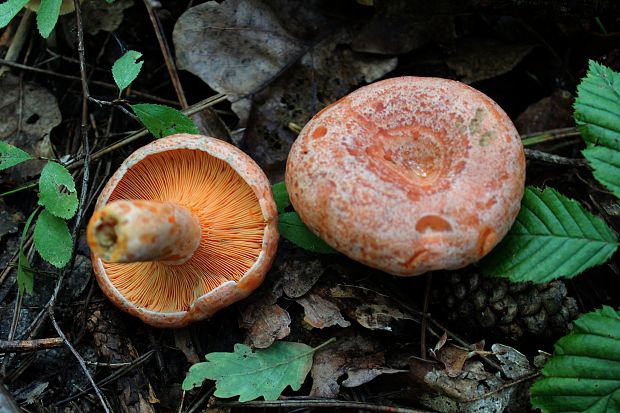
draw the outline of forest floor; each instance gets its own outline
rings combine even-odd
[[[462,81],[488,95],[506,111],[525,140],[544,138],[527,157],[527,185],[552,187],[578,201],[620,231],[620,212],[613,197],[598,184],[582,160],[583,141],[572,117],[576,88],[592,59],[620,71],[620,7],[613,2],[490,2],[469,0],[464,2],[354,1],[227,0],[218,5],[196,1],[84,0],[79,23],[74,12],[61,17],[47,40],[38,35],[34,12],[21,12],[0,34],[0,139],[43,159],[58,159],[72,174],[83,203],[69,226],[76,238],[74,257],[61,271],[46,263],[33,249],[32,231],[22,234],[26,220],[37,207],[37,180],[45,160],[31,162],[0,172],[0,296],[0,411],[11,411],[9,398],[26,412],[224,412],[274,408],[283,411],[341,411],[531,412],[527,388],[540,374],[540,366],[556,340],[570,331],[574,317],[605,305],[620,308],[620,281],[617,257],[576,277],[535,286],[482,277],[474,267],[407,278],[395,277],[364,266],[338,254],[313,254],[281,238],[276,260],[264,283],[250,298],[222,310],[210,319],[179,330],[153,328],[116,308],[104,296],[94,278],[84,229],[103,184],[130,153],[154,139],[128,110],[126,103],[157,103],[185,111],[203,134],[229,141],[250,155],[264,169],[272,184],[283,180],[287,155],[300,127],[322,108],[359,87],[384,78],[407,75],[440,77]],[[244,403],[214,397],[214,382],[185,393],[180,388],[190,366],[212,352],[231,352],[238,342],[260,349],[282,340],[317,346],[334,337],[338,340],[315,354],[312,370],[298,392],[287,388],[279,400]],[[110,67],[127,49],[142,52],[143,70],[119,102]],[[33,294],[19,294],[16,278],[21,240],[35,273]],[[81,71],[77,33],[83,31],[85,70]],[[518,314],[506,315],[506,302],[518,303]],[[84,74],[91,99],[84,108]],[[471,308],[476,296],[482,301],[474,312]]]

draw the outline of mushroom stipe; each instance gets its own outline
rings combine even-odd
[[[525,157],[520,137],[511,121],[498,105],[481,92],[459,82],[436,78],[402,77],[381,81],[361,88],[322,110],[303,129],[293,145],[287,161],[286,183],[292,204],[308,227],[331,246],[353,259],[395,275],[410,276],[433,270],[459,268],[481,259],[506,235],[518,213],[525,182]]]
[[[120,308],[157,327],[181,327],[193,321],[208,318],[222,308],[246,297],[261,284],[274,259],[278,240],[276,208],[268,179],[252,159],[237,148],[220,140],[198,135],[179,134],[158,140],[137,150],[125,160],[102,191],[87,230],[96,278],[104,293]]]

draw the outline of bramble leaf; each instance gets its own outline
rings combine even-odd
[[[555,352],[542,369],[543,378],[534,383],[531,389],[531,401],[534,407],[541,409],[543,413],[560,412],[620,412],[620,313],[609,307],[604,308],[585,314],[575,321],[573,331],[568,335],[559,339],[555,345]]]
[[[28,160],[33,159],[28,153],[18,148],[3,141],[0,141],[0,171],[11,167]]]
[[[34,243],[35,247],[43,259],[58,268],[63,268],[69,261],[71,257],[72,249],[73,244],[69,229],[65,220],[53,215],[44,209],[37,220],[34,232]]]
[[[283,213],[287,207],[291,205],[291,202],[287,190],[286,186],[284,181],[272,185],[272,189],[274,200],[276,204],[277,210],[279,213]]]
[[[316,235],[309,230],[296,212],[287,212],[279,214],[279,223],[278,228],[281,235],[296,245],[312,252],[325,253],[336,253],[338,252]]]
[[[162,138],[173,134],[180,133],[198,134],[200,132],[191,119],[181,112],[173,108],[162,105],[152,104],[136,104],[131,106],[137,116],[144,125],[155,138]]]
[[[504,239],[481,263],[483,272],[488,275],[508,277],[513,281],[532,281],[538,283],[546,282],[562,276],[569,277],[575,276],[588,268],[605,262],[616,250],[618,246],[617,234],[600,218],[585,210],[577,201],[569,199],[551,188],[547,188],[543,191],[533,187],[526,187],[520,212],[512,228]]]
[[[19,12],[28,2],[30,0],[8,0],[0,5],[0,29],[8,25],[8,24]]]
[[[48,162],[42,170],[39,182],[39,204],[45,207],[48,212],[60,218],[67,219],[71,219],[77,210],[78,202],[75,184],[72,176],[65,167],[55,162]]]
[[[312,360],[315,349],[303,343],[277,341],[266,349],[258,349],[252,353],[251,348],[243,344],[235,344],[233,353],[219,352],[211,353],[206,355],[206,362],[196,364],[190,367],[189,371],[182,385],[182,389],[186,391],[201,385],[205,379],[216,380],[216,387],[215,396],[225,398],[239,395],[239,402],[248,401],[263,396],[265,400],[276,400],[285,388],[290,385],[293,390],[299,390],[312,365]]]
[[[142,57],[142,53],[133,50],[129,50],[121,57],[115,61],[112,67],[112,74],[115,82],[119,89],[119,94],[132,83],[137,77],[141,69],[144,62],[138,60]]]
[[[578,93],[575,103],[574,117],[584,139],[589,146],[582,153],[593,169],[595,178],[620,198],[620,74],[594,61],[590,61],[588,73],[578,87]]]
[[[40,33],[42,37],[47,38],[56,25],[59,16],[62,0],[42,0],[38,10],[37,11],[37,26]]]

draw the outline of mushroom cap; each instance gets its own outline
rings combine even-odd
[[[157,261],[125,263],[106,263],[93,253],[92,260],[96,278],[102,290],[116,306],[156,327],[182,327],[194,321],[208,318],[221,309],[246,297],[261,284],[274,259],[278,243],[277,212],[268,179],[260,168],[250,157],[234,146],[217,139],[200,135],[176,134],[153,142],[137,150],[126,159],[104,187],[97,201],[96,209],[100,209],[109,202],[121,199],[144,199],[176,203],[192,211],[199,219],[202,230],[202,239],[192,258],[182,264],[172,265]]]
[[[456,269],[481,259],[505,236],[516,218],[524,190],[525,162],[523,148],[518,132],[504,111],[486,95],[460,82],[438,78],[400,77],[382,81],[363,87],[320,111],[303,129],[292,147],[287,161],[286,182],[292,204],[308,227],[331,246],[353,259],[395,275],[409,276],[440,269]]]

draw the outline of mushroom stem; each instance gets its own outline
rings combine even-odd
[[[94,213],[87,227],[87,235],[89,244],[93,252],[105,261],[114,262],[160,261],[172,265],[182,264],[191,258],[201,241],[202,232],[198,218],[188,209],[175,203],[140,200],[120,200],[111,202]]]

